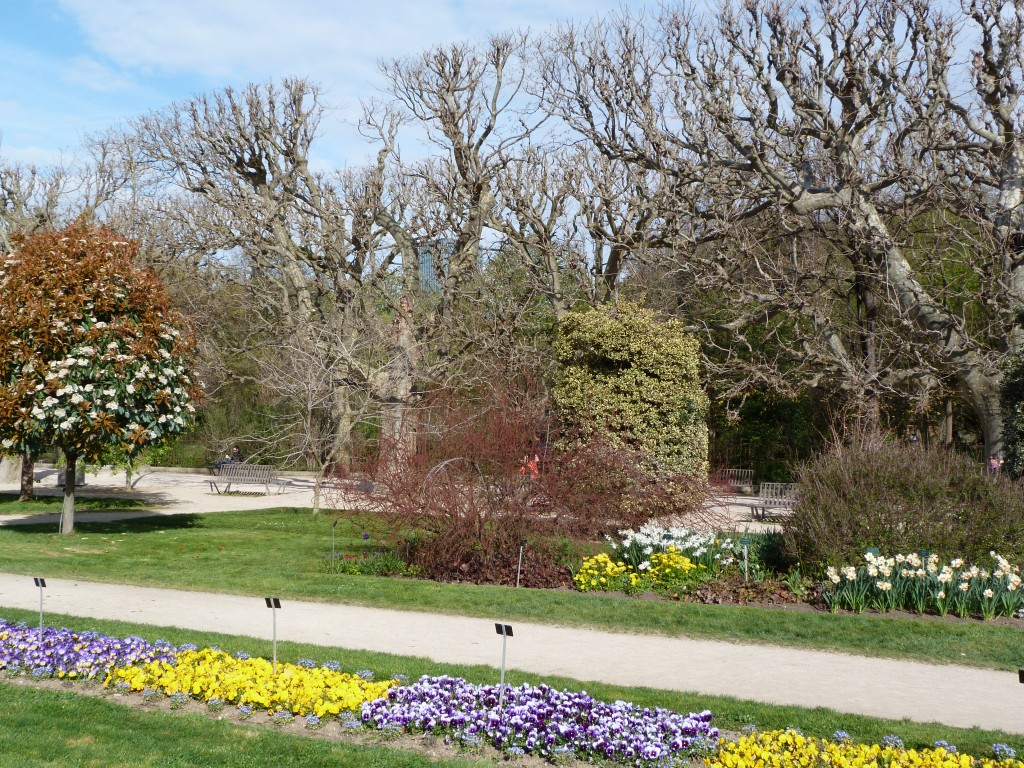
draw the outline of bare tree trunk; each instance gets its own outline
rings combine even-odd
[[[979,369],[957,377],[964,395],[971,404],[982,428],[986,457],[993,455],[1002,455],[1003,450],[1002,427],[1002,413],[999,394],[999,380],[993,376],[987,375]]]
[[[74,530],[74,492],[77,473],[77,462],[78,458],[76,454],[65,451],[66,466],[64,487],[63,502],[60,524],[60,535],[70,535]]]
[[[947,397],[945,403],[944,427],[943,434],[943,446],[948,450],[953,448],[953,398]]]
[[[25,451],[21,456],[20,479],[20,490],[19,501],[28,501],[34,498],[34,457],[30,451]]]

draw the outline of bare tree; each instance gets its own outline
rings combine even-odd
[[[975,334],[913,257],[915,242],[905,223],[922,213],[914,204],[928,196],[937,180],[920,158],[929,152],[928,130],[940,110],[936,99],[943,59],[954,30],[925,3],[897,4],[888,0],[818,0],[791,5],[757,0],[738,6],[727,6],[705,24],[680,7],[666,9],[656,23],[641,23],[627,16],[583,30],[566,28],[556,39],[546,68],[551,108],[608,156],[665,174],[674,187],[678,210],[687,212],[677,236],[686,245],[732,234],[738,223],[774,210],[799,219],[801,227],[822,232],[840,228],[853,275],[871,289],[871,300],[885,302],[892,321],[884,331],[916,346],[927,376],[930,367],[950,373],[980,419],[989,451],[998,449],[1000,438],[997,361],[1000,353],[983,334]],[[807,293],[787,296],[799,308],[806,305]],[[702,265],[712,271],[719,269],[712,257]],[[734,319],[738,327],[756,318]]]

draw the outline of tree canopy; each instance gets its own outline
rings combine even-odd
[[[44,232],[13,238],[13,249],[0,263],[0,350],[0,450],[8,453],[37,452],[53,445],[64,453],[72,479],[78,458],[96,461],[112,448],[133,456],[143,447],[182,432],[191,425],[197,386],[186,364],[193,345],[163,286],[153,275],[132,265],[138,245],[105,229],[75,225],[57,232]],[[67,483],[64,533],[73,527],[73,483]]]

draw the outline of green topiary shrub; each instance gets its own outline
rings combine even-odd
[[[653,312],[624,301],[617,306],[570,313],[561,319],[555,347],[560,366],[553,393],[565,425],[584,440],[591,436],[600,436],[613,447],[622,447],[644,457],[651,473],[667,472],[707,481],[708,432],[707,427],[708,398],[699,384],[699,344],[677,321],[659,321]]]
[[[970,562],[987,562],[991,549],[1017,563],[1024,557],[1024,498],[1019,487],[1003,475],[991,476],[975,461],[959,453],[867,439],[852,445],[838,446],[799,468],[799,502],[793,514],[785,523],[784,538],[787,554],[800,562],[804,569],[816,572],[827,567],[860,563],[867,549],[875,546],[884,554],[908,553],[926,549],[945,558],[964,558]]]

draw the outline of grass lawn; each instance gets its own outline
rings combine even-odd
[[[40,496],[28,501],[18,501],[18,493],[0,493],[0,515],[15,514],[35,514],[60,513],[62,505],[62,497],[58,495],[48,496]],[[153,507],[151,503],[137,499],[125,499],[114,497],[84,497],[76,493],[75,507],[77,512],[137,511]]]
[[[467,768],[485,765],[481,761],[459,760],[436,762],[414,753],[381,747],[368,747],[231,724],[193,713],[142,711],[99,698],[80,696],[68,690],[39,690],[0,682],[0,694],[5,704],[0,726],[0,768],[136,768],[143,765],[162,768],[192,768],[196,766],[217,766],[221,768],[308,768],[312,766],[330,766],[340,768]]]
[[[329,574],[332,517],[314,518],[308,509],[272,509],[203,515],[137,519],[115,523],[78,523],[76,535],[61,538],[48,527],[26,525],[0,528],[0,571],[31,575],[255,595],[274,594],[282,597],[488,617],[500,606],[502,615],[512,620],[772,644],[958,664],[1012,671],[1023,665],[1024,651],[1019,628],[972,621],[944,621],[873,615],[844,615],[736,606],[709,606],[558,591],[446,584],[415,580]],[[335,531],[337,552],[360,553],[372,549],[373,543],[361,540],[361,531],[342,521]]]
[[[980,755],[988,754],[993,742],[1006,743],[1018,750],[1024,749],[1024,737],[979,729],[960,729],[937,724],[922,724],[838,713],[824,708],[809,709],[774,706],[726,697],[617,686],[553,676],[540,677],[510,669],[505,679],[512,685],[543,682],[554,687],[586,691],[597,698],[608,701],[620,699],[651,707],[659,706],[682,712],[711,709],[716,727],[728,731],[738,731],[748,724],[755,724],[761,731],[795,726],[808,735],[828,738],[837,730],[845,730],[857,742],[877,742],[890,733],[898,735],[909,748],[929,747],[940,738],[957,745],[960,751]],[[336,659],[345,670],[371,669],[379,679],[401,672],[414,680],[425,674],[459,676],[476,683],[496,683],[499,678],[499,669],[481,665],[447,665],[420,658],[278,641],[278,659],[294,662],[301,658],[310,658],[319,663]],[[66,627],[80,631],[91,630],[114,636],[136,635],[150,640],[165,639],[177,644],[193,641],[201,647],[216,646],[230,653],[244,651],[252,655],[270,657],[271,641],[246,637],[55,615],[47,616],[47,625]],[[3,618],[34,623],[39,617],[34,612],[0,609]],[[0,695],[18,698],[21,688],[2,687]],[[7,728],[7,714],[0,721],[0,733]],[[4,741],[0,735],[0,755],[4,754]],[[222,765],[248,765],[244,763],[226,762]],[[199,761],[197,765],[222,764]]]

